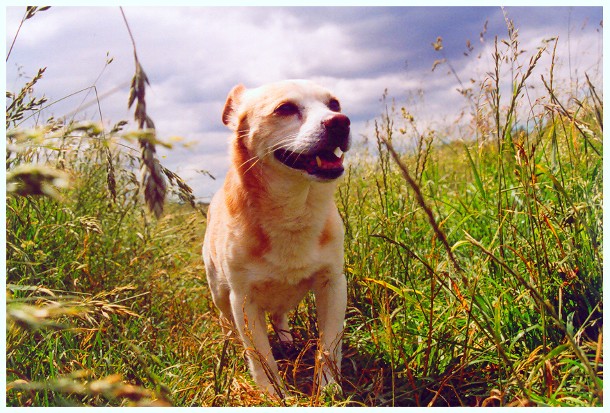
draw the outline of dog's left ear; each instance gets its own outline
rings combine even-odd
[[[236,112],[241,102],[241,98],[243,93],[246,89],[242,84],[237,84],[230,92],[227,98],[224,108],[222,118],[223,123],[233,130],[236,130],[238,126],[238,118]]]

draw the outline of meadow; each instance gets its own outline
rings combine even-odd
[[[355,148],[336,197],[346,232],[345,272],[348,280],[348,306],[344,340],[343,395],[325,394],[312,387],[316,343],[315,302],[310,295],[290,316],[296,346],[284,349],[270,329],[281,370],[292,392],[284,401],[268,399],[255,388],[248,374],[240,344],[224,337],[207,286],[200,250],[205,228],[205,206],[195,203],[188,185],[156,160],[154,147],[161,144],[143,107],[146,76],[137,59],[131,97],[138,128],[131,131],[123,120],[110,129],[88,121],[64,123],[53,118],[30,130],[17,125],[47,103],[35,94],[37,81],[45,75],[43,69],[19,91],[7,94],[6,299],[6,405],[11,406],[597,406],[603,405],[602,298],[603,240],[602,189],[603,118],[602,87],[584,74],[576,87],[554,77],[554,59],[544,72],[545,98],[531,102],[526,91],[543,52],[554,57],[553,41],[538,51],[521,53],[517,31],[509,25],[506,38],[494,43],[495,68],[462,92],[472,108],[467,129],[422,127],[402,102],[386,100],[368,143]],[[509,74],[509,89],[502,88]]]

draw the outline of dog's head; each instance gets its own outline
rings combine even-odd
[[[233,88],[227,99],[223,114],[223,123],[231,128],[235,133],[236,144],[239,149],[242,167],[249,168],[248,164],[261,163],[288,173],[297,173],[308,178],[320,181],[334,180],[344,173],[343,154],[350,148],[350,119],[342,113],[339,101],[331,92],[312,82],[303,80],[288,80],[267,85],[254,89],[247,89],[240,85]]]

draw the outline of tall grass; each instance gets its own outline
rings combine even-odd
[[[389,374],[370,385],[379,392],[368,393],[365,405],[596,405],[602,403],[601,363],[602,323],[602,127],[599,114],[604,113],[597,89],[588,79],[584,94],[560,99],[548,79],[543,79],[549,98],[523,112],[524,91],[544,49],[531,56],[529,62],[516,70],[510,91],[501,90],[500,74],[504,63],[517,63],[518,37],[509,24],[510,42],[495,44],[495,70],[481,82],[478,113],[485,107],[491,119],[477,120],[473,134],[484,138],[477,141],[468,139],[422,148],[423,135],[416,136],[416,153],[399,155],[394,146],[406,129],[394,128],[396,107],[384,114],[374,128],[379,150],[374,164],[353,167],[339,197],[347,227],[347,260],[352,302],[360,303],[348,327],[348,342],[370,355],[381,354]],[[403,122],[412,123],[414,119],[402,108]],[[522,113],[539,113],[535,119],[521,119]],[[500,103],[500,95],[510,96],[505,104]],[[478,129],[478,125],[493,125],[489,130]]]
[[[494,44],[495,69],[477,82],[478,92],[464,93],[473,112],[468,136],[447,136],[444,131],[422,128],[408,110],[391,101],[374,126],[375,154],[364,151],[350,164],[336,197],[346,230],[346,266],[349,300],[344,343],[343,397],[311,392],[317,334],[314,299],[309,295],[291,316],[296,346],[284,349],[272,332],[274,349],[292,396],[280,402],[263,397],[251,383],[240,344],[224,337],[207,288],[200,250],[205,224],[203,214],[191,208],[192,194],[178,176],[157,165],[177,193],[156,220],[147,209],[138,174],[145,140],[160,142],[146,131],[124,132],[125,121],[107,130],[92,122],[64,124],[51,120],[35,130],[22,130],[15,125],[46,103],[32,94],[44,70],[8,98],[7,117],[6,281],[7,285],[7,406],[93,405],[260,406],[385,406],[602,405],[602,125],[603,109],[599,86],[586,77],[579,95],[561,93],[552,62],[543,80],[547,96],[531,105],[524,95],[540,62],[538,52],[530,56],[519,53],[519,38],[509,23],[509,39]],[[504,72],[513,73],[511,89],[503,90]],[[145,87],[141,71],[137,73],[134,86]]]

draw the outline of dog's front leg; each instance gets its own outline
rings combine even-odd
[[[314,292],[318,316],[318,324],[320,335],[319,359],[322,365],[318,372],[318,382],[323,389],[328,385],[336,382],[335,377],[339,378],[341,372],[342,344],[343,327],[347,301],[346,280],[343,274],[338,274],[314,285]]]
[[[264,311],[246,296],[232,293],[230,298],[232,311],[236,326],[245,349],[251,375],[258,386],[263,390],[273,396],[281,397],[276,389],[281,389],[282,387],[279,376],[277,364],[272,354],[270,343],[268,337]]]

